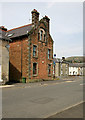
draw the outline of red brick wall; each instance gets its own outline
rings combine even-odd
[[[29,72],[30,72],[30,79],[52,79],[53,75],[53,63],[52,65],[53,61],[53,42],[48,32],[47,33],[47,46],[44,42],[38,41],[38,30],[40,27],[44,27],[42,28],[46,29],[46,26],[42,23],[41,23],[37,30],[29,37],[23,37],[15,38],[11,44],[10,42],[10,51],[9,49],[10,57],[10,81],[12,80],[19,81],[21,80],[21,76],[24,77],[26,77],[27,81],[29,81]],[[38,63],[38,72],[37,76],[33,76],[33,63],[36,62]],[[38,58],[34,58],[33,55],[33,45],[37,45],[38,47]],[[48,76],[48,64],[51,64],[51,76]],[[48,49],[51,49],[51,56],[52,54],[50,61],[48,58]],[[31,46],[29,46],[29,41],[31,37]],[[31,50],[30,53],[31,52],[29,55],[29,49]],[[31,63],[29,63],[29,58],[31,61]],[[29,71],[29,67],[30,67],[30,71]],[[21,74],[22,71],[22,76]],[[31,53],[31,57],[30,55]]]
[[[21,80],[21,71],[22,73],[22,77],[29,77],[27,76],[28,64],[28,51],[27,46],[28,48],[28,42],[27,38],[24,38],[20,39],[22,38],[17,38],[15,41],[15,38],[11,44],[10,42],[10,48],[9,53],[10,59],[9,57],[10,61],[10,82],[11,80],[14,81],[12,80],[19,81]]]

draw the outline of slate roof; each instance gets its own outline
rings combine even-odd
[[[9,39],[6,35],[6,31],[4,31],[0,29],[0,40],[9,40]]]
[[[32,24],[27,24],[29,25],[25,25],[17,28],[12,29],[7,31],[7,36],[9,36],[9,38],[13,38],[25,35],[32,30]]]
[[[55,63],[62,62],[62,59],[58,58],[54,58],[53,60]]]
[[[64,63],[68,64],[70,63],[65,60],[63,60],[59,58],[55,58],[54,57],[53,62],[58,63]]]

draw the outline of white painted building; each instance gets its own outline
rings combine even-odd
[[[70,63],[69,66],[69,75],[83,75],[83,71],[84,65],[83,63]]]
[[[6,35],[7,28],[6,30],[6,28],[3,27],[5,26],[0,26],[0,83],[3,82],[3,84],[7,83],[9,80],[9,53],[7,45],[9,45],[9,39]]]
[[[2,75],[1,64],[0,67],[0,82],[2,82],[3,81],[1,75]]]

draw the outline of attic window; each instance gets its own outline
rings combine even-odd
[[[45,37],[46,38],[44,33],[43,38],[44,42],[45,41]]]
[[[40,36],[40,40],[42,40],[43,32],[41,29]]]
[[[46,38],[45,31],[43,28],[40,28],[38,34],[38,40],[45,42]]]

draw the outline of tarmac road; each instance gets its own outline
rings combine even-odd
[[[22,85],[17,86],[9,88],[3,88],[2,91],[2,113],[3,118],[48,118],[48,117],[60,112],[60,111],[64,110],[69,107],[73,106],[73,105],[81,103],[83,100],[83,80],[82,80],[77,79],[73,81],[59,82],[53,82],[53,84],[46,83],[37,85],[34,82],[32,87],[32,85],[28,86],[24,84],[24,86]]]

